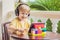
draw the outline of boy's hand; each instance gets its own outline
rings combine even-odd
[[[23,32],[24,31],[19,30],[21,31],[16,31],[16,35],[22,37],[24,35]]]
[[[17,35],[21,37],[26,36],[28,34],[28,30],[26,29],[22,30],[18,30],[16,31],[16,35]]]

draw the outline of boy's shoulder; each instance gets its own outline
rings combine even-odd
[[[17,16],[16,18],[14,18],[11,22],[19,21],[18,20]]]
[[[17,17],[15,18],[12,20],[11,19],[10,25],[16,26],[16,23],[18,23],[18,21]]]
[[[12,20],[11,19],[11,23],[16,23],[18,21],[17,17]]]

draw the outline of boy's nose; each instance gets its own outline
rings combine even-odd
[[[27,15],[24,15],[24,17],[27,17]]]

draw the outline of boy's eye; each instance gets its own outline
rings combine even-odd
[[[26,15],[27,15],[27,14],[26,13]]]

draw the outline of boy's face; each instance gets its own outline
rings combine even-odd
[[[27,18],[30,13],[30,9],[29,6],[25,5],[21,5],[19,8],[19,17],[18,15],[19,19],[23,20],[23,19]]]

